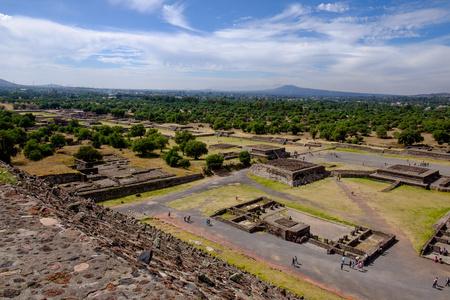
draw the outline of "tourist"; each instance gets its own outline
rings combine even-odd
[[[445,286],[450,286],[450,278],[448,277],[447,277]]]
[[[184,219],[185,223],[187,218],[185,214]]]
[[[436,255],[434,258],[434,262],[437,263],[438,261],[438,259]]]
[[[433,288],[436,288],[438,284],[438,277],[435,277],[433,284]]]
[[[187,222],[190,223],[190,220],[191,216],[189,215],[187,219]]]
[[[349,264],[349,268],[352,268],[352,261],[350,259]]]
[[[171,214],[169,210],[168,215],[169,218]]]
[[[298,264],[297,256],[295,256],[294,259],[294,263],[297,264]]]
[[[295,258],[292,258],[292,266],[295,266]]]
[[[343,268],[344,262],[342,260],[341,265],[341,270],[343,270]]]

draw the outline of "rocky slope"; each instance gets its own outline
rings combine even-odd
[[[139,221],[95,204],[91,201],[72,195],[66,190],[53,186],[49,183],[0,162],[0,167],[10,171],[16,178],[16,184],[4,183],[0,185],[0,297],[22,299],[227,299],[298,299],[298,296],[276,287],[234,267],[194,247]],[[152,250],[152,256],[149,264],[137,261],[139,255],[148,250]]]

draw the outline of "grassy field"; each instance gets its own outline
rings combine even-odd
[[[238,185],[234,186],[227,186],[214,189],[176,200],[170,203],[168,206],[179,210],[184,210],[197,209],[207,215],[210,215],[216,211],[225,208],[247,201],[263,196],[271,198],[278,201],[282,201],[282,199],[272,197],[257,189],[246,185]],[[236,195],[238,195],[238,200],[236,200]]]
[[[310,207],[303,206],[303,209],[306,209],[313,214],[329,215],[336,219],[345,220],[349,222],[354,222],[355,220],[350,216],[361,216],[363,213],[355,202],[345,195],[343,191],[332,178],[328,178],[306,185],[298,187],[294,187],[274,181],[252,175],[247,175],[253,180],[273,190],[291,195],[300,198],[305,199],[316,204],[323,209],[315,211],[314,206]],[[299,202],[295,206],[299,207]]]
[[[423,245],[433,232],[430,227],[450,210],[450,196],[448,193],[426,190],[409,186],[402,186],[386,193],[380,192],[390,184],[365,179],[348,178],[342,179],[348,187],[355,191],[357,195],[366,201],[368,205],[386,220],[391,226],[400,230],[406,234],[410,239],[415,249],[419,252]]]
[[[153,219],[145,221],[148,223],[158,228],[167,233],[169,233],[185,242],[187,242],[196,247],[205,251],[208,246],[214,249],[211,254],[234,265],[239,268],[259,277],[260,279],[271,282],[275,285],[286,289],[297,295],[302,295],[307,299],[343,299],[335,295],[327,292],[317,287],[307,283],[253,259],[219,244],[182,230],[175,227],[159,221]],[[200,246],[196,244],[200,241]]]
[[[307,204],[297,201],[288,200],[267,194],[256,188],[245,185],[238,185],[234,186],[227,186],[214,189],[200,193],[184,198],[178,199],[170,203],[168,206],[180,210],[187,210],[196,209],[202,212],[206,215],[210,215],[216,211],[228,207],[263,196],[284,204],[288,207],[296,209],[330,220],[352,225],[355,224],[355,219],[348,217],[344,219],[342,216],[342,212],[340,213],[329,210],[326,206],[316,206]],[[268,187],[284,193],[286,188],[290,188],[290,186],[278,183],[268,180]],[[323,189],[324,194],[322,199],[326,199],[325,193],[333,193],[332,187],[329,189]],[[256,181],[261,183],[266,180],[258,177]],[[321,200],[322,203],[326,204],[331,201]],[[294,196],[303,197],[302,195],[293,193]],[[352,211],[360,212],[358,207]],[[339,204],[333,204],[331,205],[338,208]],[[348,202],[343,199],[341,203]],[[311,194],[315,193],[311,189]],[[277,188],[281,185],[282,189]],[[256,178],[250,175],[252,179]],[[235,199],[238,194],[238,200]],[[346,203],[347,206],[352,204]]]

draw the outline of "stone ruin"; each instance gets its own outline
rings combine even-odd
[[[2,214],[0,221],[0,255],[2,259],[0,267],[0,297],[22,299],[128,299],[300,299],[297,295],[262,280],[212,255],[159,230],[152,226],[94,203],[89,199],[73,196],[71,192],[20,170],[0,162],[0,167],[14,175],[17,183],[0,183],[0,202]]]
[[[395,240],[395,235],[360,226],[353,227],[333,222],[310,215],[293,209],[287,208],[282,204],[265,197],[261,197],[228,208],[217,211],[210,217],[252,234],[258,231],[264,231],[286,240],[298,243],[308,242],[315,245],[326,249],[329,254],[337,253],[352,258],[368,256],[371,261],[379,255],[378,249],[386,249],[392,245]],[[314,223],[314,225],[307,224],[306,222]]]
[[[450,178],[439,174],[439,171],[423,167],[402,165],[398,164],[379,169],[374,173],[369,175],[369,178],[387,182],[391,182],[394,184],[385,191],[387,191],[403,184],[428,189],[432,189],[446,192],[450,192]]]
[[[91,163],[76,159],[75,162],[75,169],[80,173],[76,174],[63,174],[59,175],[43,176],[44,179],[50,180],[53,184],[58,184],[74,193],[87,198],[92,198],[97,202],[145,192],[189,182],[203,178],[202,173],[180,177],[164,172],[156,168],[150,167],[137,167],[129,165],[128,160],[116,155],[111,154],[109,155],[104,155],[104,161],[97,163]]]
[[[421,249],[420,256],[429,259],[434,260],[436,256],[440,263],[450,264],[450,254],[443,252],[444,248],[448,253],[450,250],[450,212],[449,212],[431,228],[434,228],[435,230],[434,234],[430,237]]]
[[[276,159],[268,162],[256,164],[249,168],[248,172],[254,175],[287,184],[294,187],[305,184],[325,178],[329,176],[330,172],[326,171],[325,167],[318,165],[298,160],[284,159]]]
[[[248,150],[252,158],[263,159],[271,160],[275,159],[286,158],[290,157],[290,153],[285,151],[285,147],[276,147],[272,145],[262,144],[258,144],[260,145],[254,145],[246,146],[244,150]]]

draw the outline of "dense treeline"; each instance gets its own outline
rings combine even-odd
[[[396,136],[400,144],[409,145],[423,141],[422,132],[430,133],[440,144],[450,142],[450,112],[448,97],[358,97],[334,99],[293,99],[281,98],[225,96],[221,97],[205,97],[162,95],[147,95],[140,93],[127,93],[111,95],[92,91],[74,92],[67,90],[37,90],[15,91],[0,91],[1,102],[8,102],[13,104],[14,109],[76,109],[103,115],[110,114],[116,117],[131,116],[138,120],[148,120],[152,122],[185,124],[190,123],[207,123],[215,130],[241,129],[246,132],[257,134],[272,133],[290,133],[294,135],[304,132],[309,133],[313,139],[317,137],[331,141],[343,141],[358,143],[373,132],[380,138],[387,138],[389,130],[398,129]],[[115,144],[119,147],[131,146],[122,138],[122,133],[117,127],[114,136],[105,135],[101,128],[93,128],[93,131],[80,130],[75,133],[78,138],[93,139],[96,144]],[[147,140],[140,145],[148,144]],[[159,147],[153,144],[149,147]]]

